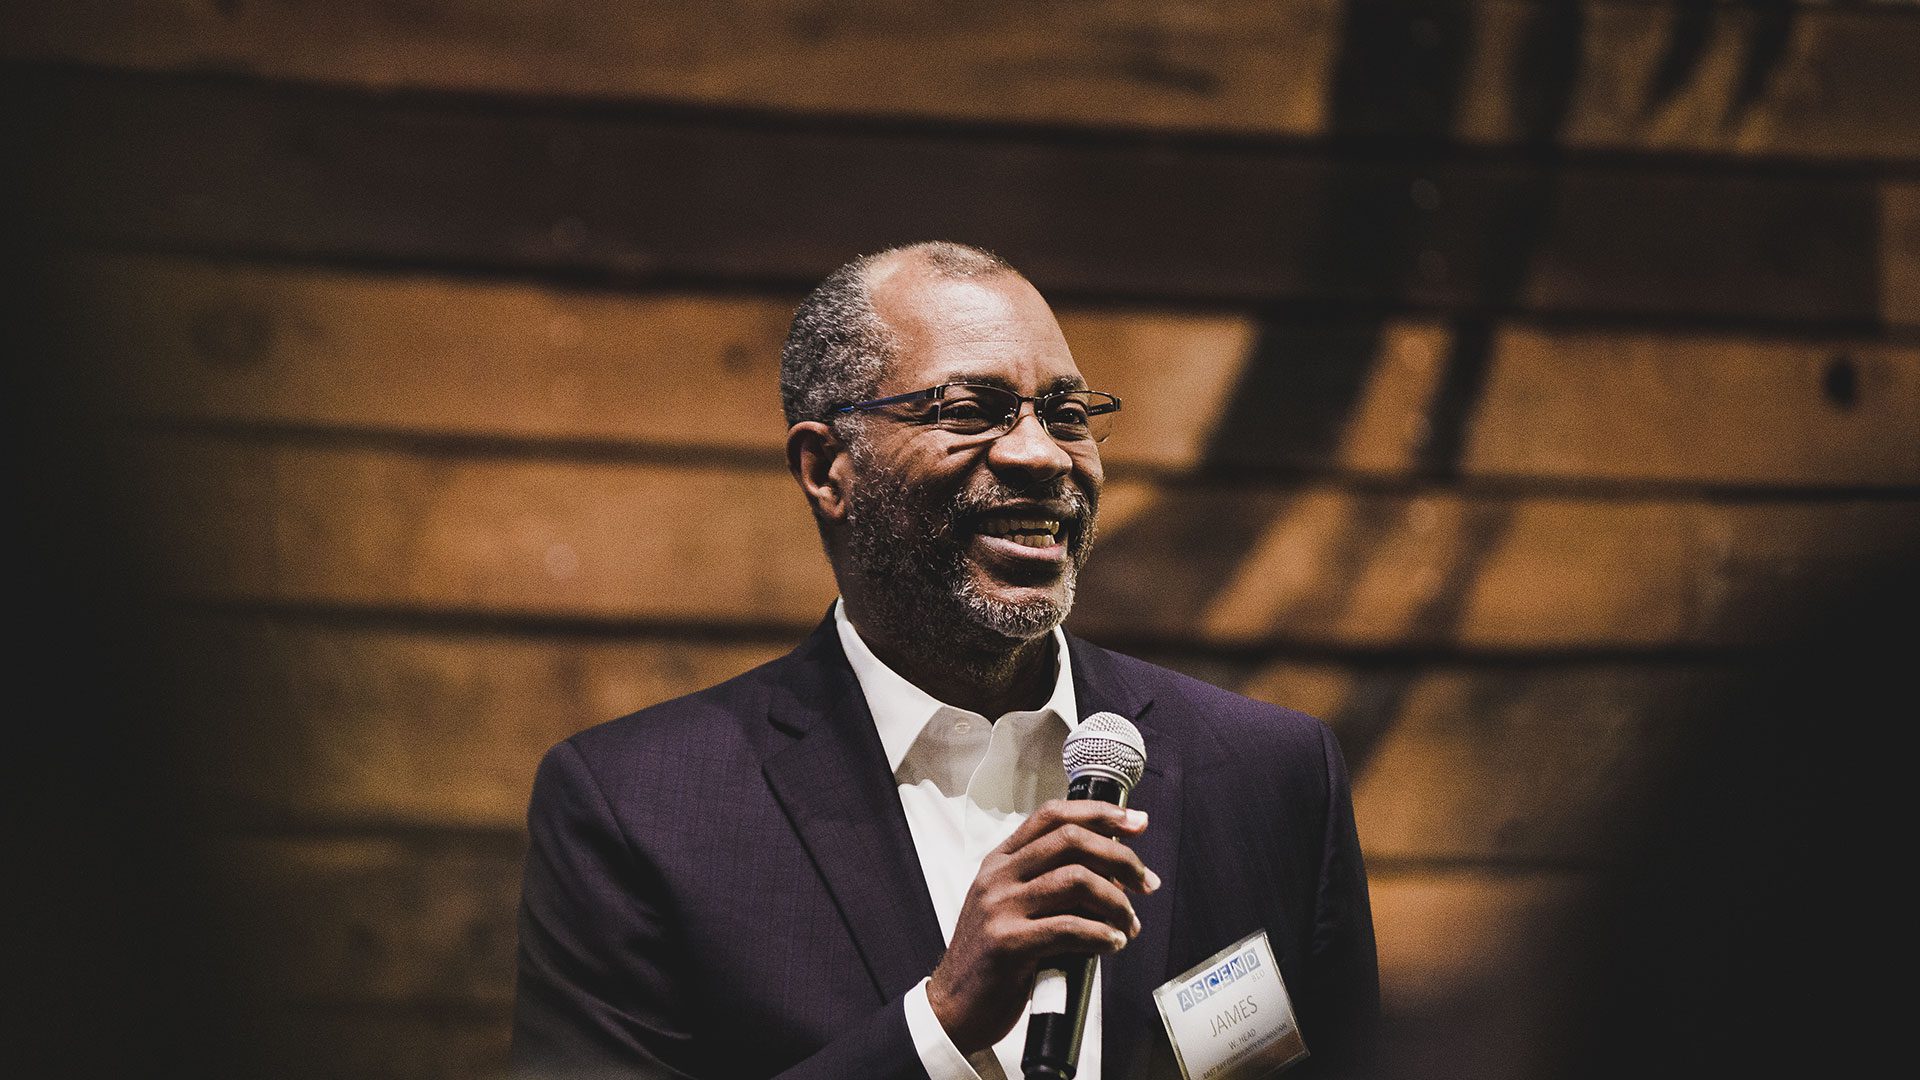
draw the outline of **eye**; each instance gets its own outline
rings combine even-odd
[[[1046,417],[1048,426],[1059,434],[1082,435],[1090,428],[1091,416],[1087,403],[1076,397],[1067,397],[1048,402]]]
[[[980,399],[972,397],[951,397],[940,402],[937,419],[943,427],[956,432],[970,434],[982,432],[992,426],[996,418],[992,414],[992,410]]]

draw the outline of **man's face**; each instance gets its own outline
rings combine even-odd
[[[853,421],[846,554],[867,593],[860,605],[870,617],[894,624],[895,633],[987,633],[1001,639],[1029,640],[1047,632],[1065,617],[1072,604],[1076,577],[1091,548],[1102,473],[1097,447],[1091,440],[1061,443],[1047,433],[1027,405],[1012,431],[989,441],[913,421],[918,407],[873,413]],[[876,393],[880,398],[956,381],[998,385],[1025,396],[1085,386],[1049,308],[1032,286],[1013,274],[970,280],[942,280],[910,266],[871,283],[874,307],[896,336],[897,360]]]

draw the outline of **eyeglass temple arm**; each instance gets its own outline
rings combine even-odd
[[[865,411],[915,400],[939,398],[946,387],[942,386],[919,391],[915,391],[883,398],[839,406],[831,411],[836,414],[858,411]]]

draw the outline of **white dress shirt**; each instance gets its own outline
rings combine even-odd
[[[1067,784],[1060,757],[1064,738],[1079,722],[1064,633],[1053,630],[1057,668],[1052,696],[1040,710],[1010,712],[990,723],[984,716],[940,702],[883,664],[853,629],[839,601],[833,613],[841,644],[866,698],[891,769],[944,940],[950,944],[961,906],[983,859],[1046,800],[1065,797]],[[969,1056],[960,1053],[932,1013],[925,978],[905,998],[906,1019],[919,1057],[932,1080],[1019,1080],[1027,1026],[1024,1016],[997,1045]],[[1077,1078],[1100,1080],[1101,1012],[1097,965]]]

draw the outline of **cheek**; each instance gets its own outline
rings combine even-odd
[[[1097,504],[1104,482],[1103,468],[1096,456],[1091,462],[1076,470],[1075,478],[1084,493],[1090,501]]]

